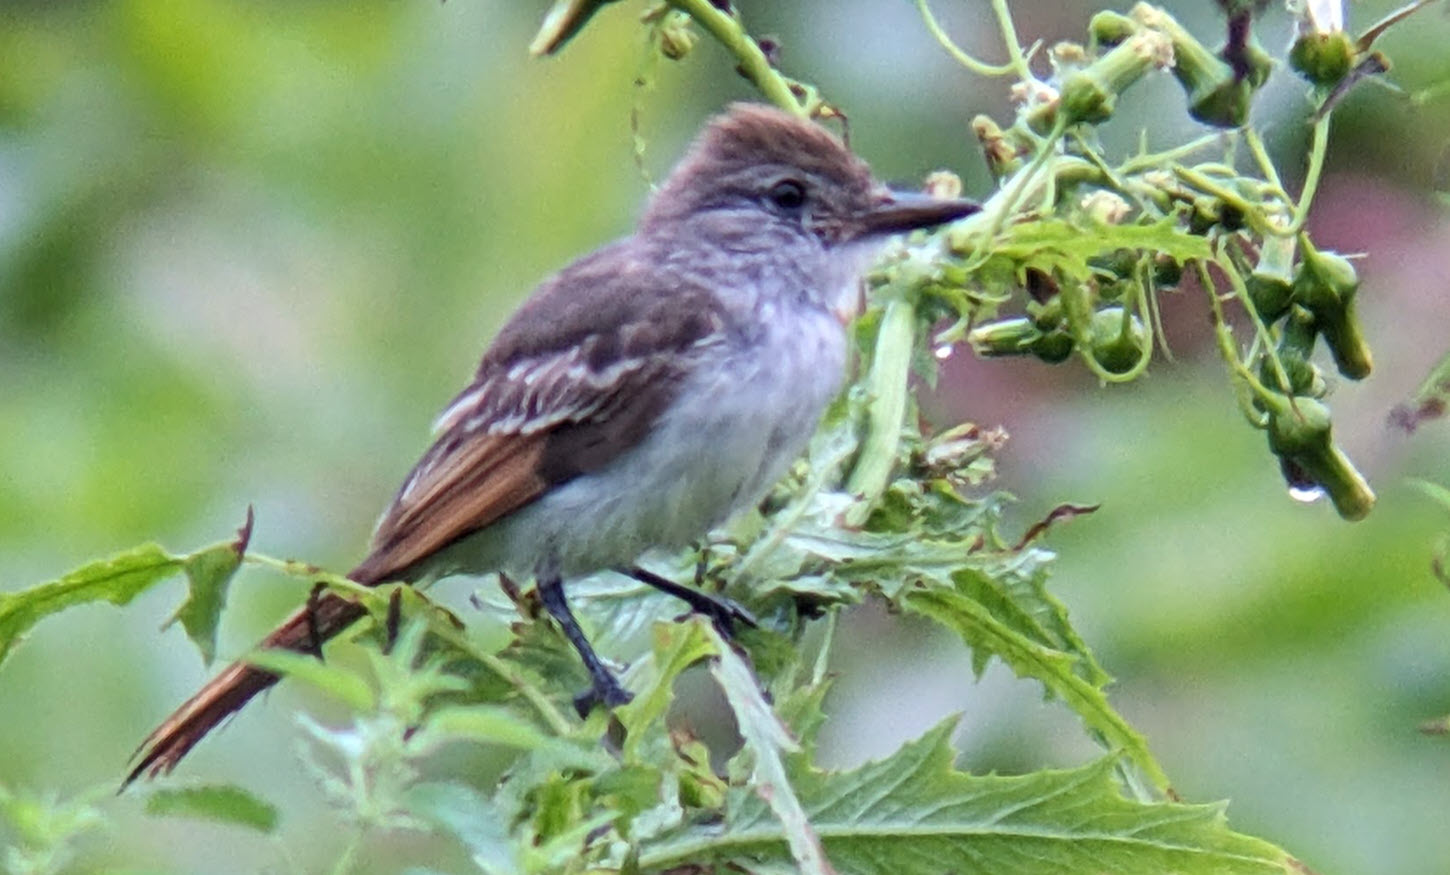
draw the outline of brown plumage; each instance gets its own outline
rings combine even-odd
[[[739,105],[712,121],[646,209],[637,234],[585,256],[542,284],[493,340],[469,385],[438,420],[438,438],[410,474],[379,523],[366,558],[347,576],[364,585],[500,570],[489,563],[515,563],[538,578],[541,598],[591,672],[596,700],[610,706],[629,697],[592,650],[563,598],[562,577],[630,563],[663,535],[683,543],[758,497],[774,473],[798,454],[844,371],[845,339],[831,311],[857,269],[852,255],[838,268],[827,250],[838,243],[939,224],[977,209],[968,202],[899,201],[873,181],[866,166],[824,129],[767,107]],[[126,782],[169,772],[207,733],[279,678],[242,662],[227,667],[145,738]],[[360,618],[364,610],[330,592],[288,619],[258,645],[309,653]],[[700,463],[681,469],[661,448],[691,443],[696,420],[702,424]],[[724,617],[732,608],[647,575],[643,580]],[[504,530],[514,533],[504,553],[475,550]],[[767,310],[796,320],[792,332],[771,331]],[[720,375],[726,366],[751,383],[733,394]],[[691,380],[707,397],[681,400],[681,387]],[[690,412],[686,429],[665,414],[682,406]],[[759,416],[760,394],[768,396],[770,417]],[[723,454],[705,441],[732,438]],[[662,421],[673,437],[650,439]],[[656,502],[661,492],[675,497],[673,505]]]

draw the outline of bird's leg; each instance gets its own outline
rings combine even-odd
[[[308,639],[308,646],[306,652],[314,656],[319,660],[323,660],[323,637],[319,629],[320,623],[318,614],[321,595],[325,589],[325,583],[317,582],[312,588],[309,594],[305,605]]]
[[[609,708],[629,703],[633,697],[618,681],[594,651],[568,605],[560,578],[553,576],[539,579],[537,587],[541,602],[549,613],[560,626],[565,636],[579,655],[591,677],[592,687],[574,698],[574,706],[582,719],[599,703]]]
[[[758,627],[758,621],[747,609],[730,599],[682,585],[638,566],[632,566],[620,571],[649,586],[683,601],[690,606],[693,611],[709,618],[721,634],[728,639],[733,636],[737,620],[751,627]]]
[[[395,588],[391,594],[389,600],[385,624],[385,636],[382,649],[383,654],[390,654],[397,641],[401,619],[401,606],[402,588]]]

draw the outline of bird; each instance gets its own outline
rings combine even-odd
[[[603,570],[620,569],[680,598],[723,625],[749,616],[732,603],[650,573],[636,563],[647,550],[683,548],[761,499],[803,452],[826,407],[841,389],[848,372],[847,327],[861,305],[861,277],[890,235],[949,223],[979,210],[976,202],[890,190],[836,135],[809,119],[756,103],[737,103],[710,120],[644,208],[634,233],[583,256],[540,284],[495,336],[468,384],[437,419],[434,439],[381,516],[364,559],[346,576],[367,587],[397,580],[419,585],[453,574],[499,573],[534,581],[540,601],[577,652],[591,678],[591,688],[575,700],[580,712],[626,703],[630,695],[592,648],[568,606],[563,582]],[[143,740],[125,783],[170,772],[203,737],[280,677],[241,660],[226,667]],[[340,594],[321,593],[260,641],[259,647],[312,653],[364,615],[364,607]]]

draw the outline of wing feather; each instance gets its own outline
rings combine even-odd
[[[376,528],[369,555],[350,576],[366,584],[408,574],[412,566],[443,547],[532,502],[552,486],[601,467],[643,439],[696,361],[724,333],[726,322],[713,295],[697,286],[682,282],[665,294],[641,294],[640,284],[660,274],[638,271],[633,263],[611,270],[607,250],[544,285],[519,314],[546,308],[554,317],[551,329],[541,331],[531,318],[517,318],[503,330],[470,383],[437,420],[435,443],[414,468]],[[582,296],[568,281],[594,285]]]

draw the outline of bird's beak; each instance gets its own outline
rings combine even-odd
[[[905,232],[944,224],[977,212],[981,209],[981,204],[965,199],[941,198],[922,193],[889,191],[883,199],[860,218],[860,236],[871,236]]]

